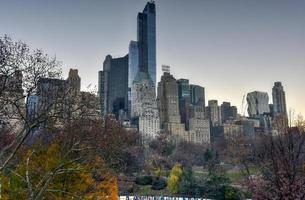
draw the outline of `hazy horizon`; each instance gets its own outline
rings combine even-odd
[[[171,72],[176,79],[183,78],[189,79],[190,83],[204,86],[206,90],[206,100],[217,99],[221,105],[222,101],[228,101],[237,107],[240,113],[243,95],[255,90],[268,92],[270,104],[272,100],[272,88],[275,81],[282,81],[285,90],[287,102],[287,109],[294,109],[298,113],[305,114],[305,1],[297,0],[286,1],[282,0],[257,1],[243,0],[204,1],[198,0],[188,1],[178,0],[169,0],[165,1],[156,1],[157,29],[157,80],[160,80],[162,64],[171,65]],[[13,40],[21,40],[30,45],[32,49],[40,48],[50,55],[55,55],[63,64],[64,77],[68,75],[69,68],[78,68],[83,90],[90,84],[97,85],[98,71],[102,69],[103,60],[109,54],[115,57],[127,55],[129,40],[136,40],[136,23],[137,13],[143,10],[147,1],[139,0],[86,1],[76,0],[55,1],[41,0],[0,0],[2,8],[0,14],[1,24],[0,35],[9,34]]]

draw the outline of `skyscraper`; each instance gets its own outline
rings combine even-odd
[[[191,104],[196,105],[206,106],[205,105],[205,91],[204,87],[203,87],[196,85],[190,85],[190,94]]]
[[[138,71],[139,71],[139,57],[138,42],[134,41],[130,41],[129,46],[129,56],[128,65],[129,69],[128,74],[128,87],[130,88],[132,87],[132,83],[134,80],[136,76]]]
[[[100,79],[99,87],[99,91],[104,91],[103,94],[101,93],[100,99],[104,105],[104,112],[102,111],[105,115],[110,113],[115,114],[118,119],[123,111],[126,113],[128,108],[128,53],[126,56],[118,58],[113,58],[109,55],[107,55],[103,64],[103,72],[99,72],[99,81]]]
[[[286,105],[285,91],[284,90],[281,82],[275,82],[272,90],[273,104],[273,112],[274,116],[276,116],[280,114],[287,114]]]
[[[158,84],[158,105],[160,117],[161,126],[164,130],[168,131],[172,134],[174,134],[177,136],[184,137],[185,131],[185,125],[180,122],[181,118],[180,119],[179,104],[178,85],[175,78],[169,73],[165,71],[161,78],[161,80]]]
[[[178,89],[179,103],[179,107],[181,118],[181,123],[184,123],[186,127],[187,131],[189,128],[189,115],[190,97],[190,91],[189,80],[187,79],[179,79],[178,81],[177,79]]]
[[[160,120],[157,106],[154,84],[147,72],[143,72],[139,71],[136,76],[132,84],[132,92],[131,96],[132,96],[131,102],[133,106],[131,108],[131,116],[133,124],[138,125],[138,129],[141,134],[145,140],[149,140],[155,138],[160,130]]]
[[[269,102],[269,98],[268,93],[264,92],[254,91],[255,92],[248,93],[247,96],[248,109],[248,113],[250,117],[258,117],[266,113],[270,113]]]
[[[144,12],[138,13],[137,22],[137,35],[139,55],[139,66],[140,70],[144,72],[148,72],[155,86],[156,86],[156,17],[155,6],[154,2],[148,2],[145,7],[143,11]]]

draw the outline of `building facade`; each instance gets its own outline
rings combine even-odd
[[[138,13],[137,22],[137,39],[138,43],[139,61],[139,67],[142,71],[146,71],[150,74],[149,75],[154,83],[154,84],[156,88],[156,11],[154,2],[148,2],[145,7],[143,11],[143,12]]]
[[[99,73],[99,95],[101,106],[104,110],[100,111],[105,115],[110,114],[114,114],[117,119],[123,117],[120,115],[127,113],[128,107],[128,53],[125,57],[113,58],[110,55],[106,56],[105,60],[103,64],[103,71]]]
[[[196,143],[210,143],[210,121],[206,119],[205,118],[204,111],[204,107],[199,105],[191,105],[189,110],[189,131],[191,136],[190,141]]]
[[[274,116],[276,116],[282,114],[287,115],[286,105],[286,101],[285,92],[281,82],[275,82],[272,90],[273,104],[273,112]]]
[[[222,124],[221,109],[218,105],[218,101],[216,100],[209,100],[208,102],[208,106],[206,108],[206,118],[210,120],[210,122],[211,126],[215,127],[223,125]]]
[[[164,73],[161,78],[161,80],[158,84],[158,99],[157,97],[160,117],[160,120],[161,128],[170,133],[179,137],[184,137],[185,133],[185,125],[180,122],[181,118],[179,108],[179,104],[178,85],[175,78],[168,72],[164,72]]]
[[[200,105],[205,107],[205,91],[204,87],[203,87],[196,85],[190,85],[190,96],[191,104],[196,105]]]
[[[269,98],[268,93],[264,92],[255,91],[247,94],[248,112],[249,117],[260,117],[260,115],[262,115],[266,113],[270,113],[269,100]]]
[[[224,123],[228,120],[233,120],[237,119],[237,107],[233,106],[232,107],[230,102],[223,102],[221,106],[221,111],[222,123]]]
[[[148,73],[143,72],[139,71],[136,76],[133,82],[132,87],[132,100],[131,115],[132,123],[138,125],[138,130],[142,135],[144,140],[150,140],[156,138],[156,137],[160,131],[160,121],[159,114],[157,106],[154,84],[150,77]]]

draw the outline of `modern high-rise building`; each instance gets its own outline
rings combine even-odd
[[[132,86],[132,84],[136,76],[138,71],[139,71],[139,57],[138,42],[136,41],[130,41],[129,46],[129,57],[128,64],[129,68],[128,75],[128,87],[131,88]]]
[[[281,82],[275,82],[272,90],[273,104],[273,112],[274,116],[276,116],[280,114],[285,114],[286,116],[287,112],[286,107],[286,103],[285,92]]]
[[[154,2],[148,2],[145,7],[143,11],[143,12],[138,13],[137,22],[137,38],[138,42],[139,62],[139,68],[144,72],[148,72],[155,86],[156,86],[156,11]]]
[[[179,107],[181,118],[181,123],[184,123],[186,126],[187,131],[188,129],[189,115],[190,97],[190,91],[189,80],[187,79],[179,79],[178,81],[177,79],[178,89],[179,103]]]
[[[180,99],[184,97],[190,97],[190,89],[189,80],[187,79],[178,79],[177,81],[178,87],[178,91],[179,99]]]
[[[113,58],[110,55],[106,56],[105,60],[103,64],[103,72],[99,72],[99,84],[100,100],[103,105],[104,111],[101,113],[108,114],[112,113],[116,115],[117,119],[121,117],[122,113],[127,113],[128,107],[128,53],[126,56],[118,58]]]
[[[205,107],[205,91],[204,87],[203,87],[196,85],[190,85],[190,94],[191,104],[196,105],[200,105],[204,107]]]
[[[247,94],[248,112],[249,117],[261,117],[259,116],[267,113],[270,113],[269,100],[269,98],[268,93],[264,92],[255,91]]]

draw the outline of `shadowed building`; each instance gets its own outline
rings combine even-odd
[[[224,123],[228,120],[235,120],[237,117],[237,108],[235,106],[231,106],[230,102],[223,102],[221,106],[221,111],[222,123]]]
[[[196,85],[190,85],[190,96],[191,104],[196,105],[200,105],[204,107],[205,107],[205,91],[204,87],[203,87]]]
[[[186,127],[187,131],[189,129],[188,125],[189,121],[189,115],[190,97],[190,89],[189,80],[187,79],[179,79],[178,81],[177,79],[178,89],[179,103],[179,107],[181,118],[181,123],[184,123]]]
[[[272,90],[273,104],[273,112],[274,116],[281,114],[287,115],[286,104],[285,92],[284,90],[281,82],[275,82]]]
[[[139,68],[143,71],[148,71],[149,75],[151,78],[155,86],[156,86],[156,11],[154,2],[148,2],[145,7],[143,11],[143,12],[138,13],[137,22],[137,35],[139,58]]]
[[[126,113],[128,109],[128,53],[126,56],[118,58],[113,58],[110,55],[106,56],[105,60],[103,64],[103,71],[99,73],[99,96],[101,105],[102,111],[101,111],[104,115],[109,114],[115,114],[116,118],[120,118],[122,114]]]

